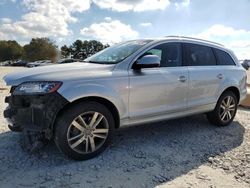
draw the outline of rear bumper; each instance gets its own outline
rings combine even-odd
[[[247,94],[245,95],[241,98],[242,100],[240,102],[241,105],[245,107],[248,107],[249,109],[250,105],[250,84],[248,84],[247,87]]]
[[[248,86],[243,90],[241,91],[240,95],[240,99],[239,104],[241,104],[246,98],[249,92],[249,86]]]
[[[51,93],[53,94],[39,95],[12,95],[5,98],[5,102],[9,104],[4,112],[4,116],[8,122],[10,127],[14,127],[20,130],[25,130],[45,132],[48,138],[52,136],[52,129],[57,113],[69,102],[60,95],[61,94],[55,93]]]

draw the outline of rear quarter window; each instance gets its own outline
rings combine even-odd
[[[185,60],[188,66],[211,66],[216,65],[216,61],[212,48],[205,46],[197,44],[194,44],[184,43],[185,55]]]
[[[217,49],[213,49],[217,59],[217,64],[220,65],[235,65],[235,63],[229,54],[221,50]]]

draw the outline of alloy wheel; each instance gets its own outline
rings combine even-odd
[[[223,122],[227,122],[231,120],[234,115],[236,108],[235,109],[236,105],[234,98],[232,96],[228,96],[224,98],[220,106],[220,118]]]
[[[70,147],[75,151],[79,153],[84,154],[91,153],[99,149],[105,142],[107,138],[109,130],[109,125],[107,120],[102,114],[98,112],[90,111],[91,112],[86,112],[80,115],[73,120],[70,125],[67,132],[67,140]]]

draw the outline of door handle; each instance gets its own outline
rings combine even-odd
[[[222,74],[218,74],[217,77],[219,79],[223,79],[223,75]]]
[[[186,76],[181,76],[177,79],[181,82],[185,82],[187,80]]]

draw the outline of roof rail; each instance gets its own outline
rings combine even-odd
[[[167,37],[177,37],[181,39],[190,39],[199,41],[208,42],[209,43],[218,45],[224,47],[224,45],[219,43],[210,41],[208,40],[196,38],[192,37],[180,36],[175,35],[177,36],[173,35],[169,35],[171,36],[164,36]]]

